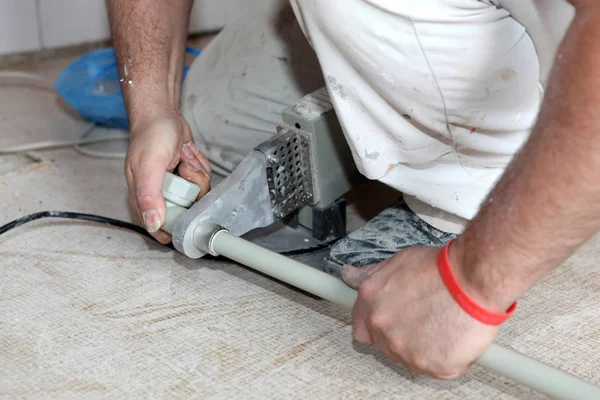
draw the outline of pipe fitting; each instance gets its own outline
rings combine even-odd
[[[204,253],[208,253],[214,256],[220,256],[213,248],[212,244],[214,236],[218,233],[222,231],[228,232],[226,229],[210,221],[204,221],[197,225],[194,231],[193,236],[193,242],[196,248]]]
[[[193,204],[200,191],[200,187],[197,185],[169,172],[165,172],[162,189],[162,193],[165,199],[166,211],[166,218],[161,229],[172,234],[177,221]]]

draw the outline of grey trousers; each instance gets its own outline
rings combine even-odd
[[[225,27],[194,62],[184,83],[182,98],[183,113],[191,128],[198,147],[206,154],[213,164],[232,170],[250,150],[274,134],[279,123],[283,109],[295,103],[305,95],[325,85],[316,55],[301,30],[287,0],[266,0],[259,6],[255,6],[249,14]]]

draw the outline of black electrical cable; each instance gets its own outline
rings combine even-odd
[[[305,255],[318,252],[329,248],[339,241],[339,239],[335,239],[312,247],[298,249],[279,252],[279,254],[290,257],[296,256]]]
[[[39,219],[50,218],[69,219],[90,221],[110,225],[121,228],[130,230],[142,235],[154,239],[146,230],[141,227],[131,223],[110,218],[96,215],[82,213],[62,211],[44,211],[27,215],[10,222],[0,227],[0,235],[22,225]]]
[[[91,214],[63,211],[45,211],[27,215],[12,221],[0,227],[0,235],[5,233],[24,224],[37,220],[47,218],[67,219],[88,221],[110,225],[135,232],[150,239],[155,240],[145,229],[137,225],[127,222],[106,217]],[[337,241],[335,240],[309,248],[280,252],[281,255],[290,256],[304,255],[323,250],[334,244]]]

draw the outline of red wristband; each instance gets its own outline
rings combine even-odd
[[[487,310],[480,306],[462,290],[451,268],[449,260],[449,248],[454,241],[449,241],[441,250],[437,258],[438,269],[443,282],[453,298],[465,312],[475,319],[485,324],[497,326],[505,322],[516,309],[517,302],[513,303],[505,313],[500,313]]]

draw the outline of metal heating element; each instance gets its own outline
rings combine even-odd
[[[310,136],[302,134],[287,127],[280,127],[280,132],[270,140],[259,145],[256,149],[264,154],[268,162],[268,166],[266,170],[271,205],[275,216],[280,219],[303,206],[312,202],[313,194],[312,175],[310,153]]]

